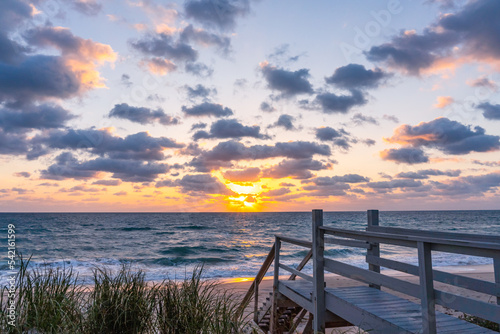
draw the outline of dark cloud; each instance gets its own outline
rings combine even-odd
[[[25,1],[13,0],[2,0],[0,3],[0,31],[9,31],[21,24],[24,20],[32,17],[33,10],[29,2]]]
[[[202,130],[196,132],[193,136],[193,140],[216,138],[220,139],[235,138],[250,137],[262,139],[266,139],[270,138],[267,135],[261,134],[259,126],[246,126],[240,123],[235,119],[222,119],[212,124],[209,132]]]
[[[189,174],[184,176],[177,183],[181,188],[181,192],[193,195],[214,194],[221,195],[233,195],[234,193],[230,190],[216,178],[208,174]]]
[[[499,88],[498,87],[495,82],[485,77],[482,77],[477,79],[469,81],[466,83],[473,87],[484,87],[489,89],[493,91],[495,91]]]
[[[87,179],[97,177],[100,172],[105,172],[112,173],[112,178],[116,178],[128,182],[152,182],[161,174],[168,172],[169,166],[162,163],[147,162],[130,160],[107,158],[100,158],[84,161],[80,161],[69,152],[61,153],[56,159],[56,162],[45,170],[41,170],[41,178],[46,179],[61,180],[69,178],[78,179]]]
[[[260,176],[259,176],[261,171],[260,168],[256,167],[251,167],[241,170],[228,170],[223,173],[224,178],[232,182],[254,182],[259,180]]]
[[[452,170],[442,171],[435,169],[427,169],[425,170],[421,170],[414,172],[402,172],[396,175],[396,177],[400,178],[413,179],[428,179],[430,175],[431,176],[442,176],[457,177],[461,174],[461,170]]]
[[[57,105],[46,103],[48,104],[34,105],[29,105],[20,110],[5,108],[0,108],[0,126],[5,132],[20,131],[25,131],[33,129],[44,129],[59,128],[65,126],[65,123],[76,117],[67,110]]]
[[[128,88],[130,88],[133,84],[130,79],[130,76],[127,74],[122,74],[121,79],[121,83],[127,87]]]
[[[282,196],[291,193],[291,190],[287,188],[278,188],[280,189],[275,189],[264,192],[263,192],[259,195],[263,196],[272,197],[272,198]]]
[[[278,119],[273,125],[275,127],[282,127],[287,130],[295,130],[296,128],[293,123],[295,120],[296,119],[292,116],[287,114],[281,114]]]
[[[208,28],[217,28],[221,30],[229,30],[234,28],[236,24],[236,20],[238,17],[242,17],[249,13],[250,9],[250,5],[249,0],[190,0],[184,3],[184,10],[187,17],[197,21]]]
[[[324,177],[319,177],[309,180],[302,181],[302,183],[308,183],[313,185],[304,186],[303,189],[309,191],[308,195],[313,196],[343,196],[347,195],[346,191],[351,190],[350,183],[359,183],[368,182],[369,179],[360,175],[356,174],[347,174],[342,176]]]
[[[484,161],[474,160],[472,161],[475,165],[476,164],[489,167],[500,167],[500,161]]]
[[[184,146],[171,139],[164,137],[153,138],[146,132],[141,132],[124,137],[124,138],[116,136],[105,130],[96,130],[92,129],[86,130],[78,130],[70,129],[65,131],[52,131],[47,134],[38,135],[33,139],[33,143],[52,149],[70,149],[74,150],[79,149],[87,150],[94,154],[105,156],[114,159],[147,160],[162,160],[166,157],[162,151],[166,148],[180,148]]]
[[[9,155],[20,155],[28,153],[30,149],[29,141],[24,133],[20,133],[12,132],[8,133],[0,129],[0,154]]]
[[[94,185],[114,186],[117,186],[121,184],[122,183],[121,181],[117,179],[113,180],[106,180],[102,179],[104,180],[98,180],[92,183]]]
[[[280,68],[278,68],[267,63],[263,63],[261,66],[262,73],[267,82],[268,86],[270,89],[279,91],[283,97],[292,97],[301,94],[313,94],[312,84],[308,81],[309,75],[309,69],[302,69],[295,71],[290,71]]]
[[[399,119],[396,116],[392,115],[385,115],[387,114],[383,115],[383,119],[394,122],[395,123],[399,123]]]
[[[185,64],[185,71],[194,75],[203,78],[207,78],[212,76],[214,70],[205,64],[200,62],[189,62]]]
[[[111,117],[126,119],[140,124],[152,124],[157,122],[164,125],[170,125],[179,124],[179,119],[168,115],[160,108],[153,110],[149,108],[141,107],[136,107],[130,106],[125,103],[120,104],[116,104],[113,109],[109,112],[108,116]]]
[[[383,80],[389,77],[390,75],[384,72],[379,68],[375,68],[374,70],[367,70],[363,65],[355,64],[350,64],[336,69],[332,76],[325,78],[326,83],[334,85],[338,87],[350,90],[352,89],[375,88],[381,84]]]
[[[102,9],[102,5],[98,2],[94,0],[74,0],[72,1],[71,2],[71,6],[77,11],[88,16],[94,16],[100,13]]]
[[[384,160],[394,161],[398,163],[416,164],[421,163],[425,163],[429,161],[428,156],[421,149],[417,148],[407,147],[396,149],[388,149],[380,152],[380,157]]]
[[[323,111],[323,112],[328,114],[335,113],[340,113],[345,114],[354,107],[364,105],[368,102],[361,91],[357,90],[352,90],[349,95],[337,95],[333,93],[326,92],[317,95],[315,101],[319,104]]]
[[[230,47],[231,42],[229,37],[216,34],[208,32],[202,29],[196,29],[191,25],[189,25],[185,28],[184,28],[180,35],[180,40],[187,43],[194,42],[201,45],[206,46],[215,46],[225,54],[229,53]]]
[[[22,56],[23,58],[23,53],[28,51],[30,49],[10,39],[5,35],[0,32],[0,62],[4,63],[13,64],[17,62]]]
[[[77,95],[81,88],[80,80],[70,68],[66,66],[62,58],[57,56],[36,55],[25,58],[17,64],[4,64],[0,63],[0,96],[0,100],[11,102],[23,105],[36,100],[48,98],[68,98]]]
[[[473,196],[484,196],[485,193],[494,191],[500,187],[500,173],[496,172],[496,173],[481,175],[466,176],[444,182],[431,181],[431,183],[437,191],[437,194],[443,196],[464,196],[468,197]]]
[[[313,179],[306,182],[304,183],[313,183],[318,186],[327,186],[334,185],[340,183],[356,183],[369,182],[370,179],[361,175],[357,174],[346,174],[342,176],[322,177],[318,177]]]
[[[466,154],[472,152],[484,152],[500,150],[500,136],[486,135],[484,129],[478,126],[472,130],[470,126],[466,126],[458,122],[450,120],[446,118],[439,118],[429,122],[423,122],[415,126],[405,125],[396,128],[394,135],[390,138],[387,138],[387,141],[415,147],[431,147],[436,148],[448,154]]]
[[[200,171],[206,172],[223,167],[229,167],[231,161],[252,160],[265,159],[277,157],[284,157],[290,159],[309,159],[316,154],[326,156],[332,155],[329,146],[316,144],[316,143],[300,141],[292,142],[277,142],[274,146],[262,145],[246,146],[239,142],[231,140],[232,141],[221,142],[209,151],[203,151],[188,164]]]
[[[260,105],[260,110],[261,110],[265,112],[273,112],[277,110],[269,103],[264,101]]]
[[[27,172],[17,172],[13,174],[14,176],[28,178],[31,176],[31,173]]]
[[[292,183],[282,182],[278,185],[281,187],[293,187],[296,186]]]
[[[374,189],[385,189],[406,188],[414,188],[423,186],[423,183],[421,181],[417,181],[409,179],[395,179],[388,181],[370,182],[365,185],[368,187]]]
[[[471,1],[454,12],[443,15],[432,25],[424,29],[421,34],[413,32],[404,32],[393,38],[391,42],[372,47],[366,54],[369,60],[386,63],[411,74],[418,75],[423,70],[431,69],[440,62],[454,61],[457,57],[467,61],[484,61],[488,63],[493,59],[500,60],[500,39],[498,31],[498,18],[500,14],[500,2],[496,0],[479,0]]]
[[[198,57],[198,52],[185,42],[179,41],[174,41],[173,36],[163,33],[151,34],[144,36],[140,39],[130,42],[131,46],[135,49],[146,55],[165,58],[170,60],[187,62],[191,61],[192,62],[196,61]]]
[[[224,117],[233,115],[233,111],[229,108],[219,104],[207,102],[202,103],[191,107],[182,106],[182,111],[186,113],[186,115],[191,116],[207,116]]]
[[[484,103],[482,103],[477,106],[477,108],[483,111],[483,115],[486,119],[493,120],[500,120],[500,104],[492,104],[488,102]]]
[[[304,159],[284,160],[278,164],[265,169],[262,172],[262,177],[267,178],[273,178],[278,179],[288,177],[295,179],[308,179],[314,176],[310,171],[315,171],[329,169],[331,166],[331,164],[323,164],[322,162],[309,158]]]
[[[208,100],[209,97],[217,94],[217,90],[214,88],[209,88],[201,84],[197,84],[195,87],[187,86],[186,84],[185,88],[189,99],[194,100],[200,98],[204,100],[204,101]]]
[[[366,123],[376,125],[380,124],[379,123],[374,117],[364,115],[360,113],[357,113],[356,115],[355,113],[351,119],[352,120],[354,124],[359,126],[364,124]]]
[[[337,130],[330,127],[323,127],[315,129],[316,134],[316,138],[322,141],[331,141],[334,145],[346,150],[350,148],[350,142],[349,133],[342,129]]]
[[[201,123],[196,123],[191,126],[191,131],[198,129],[205,129],[207,127],[207,123],[205,123],[199,122]]]

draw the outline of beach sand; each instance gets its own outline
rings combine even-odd
[[[482,280],[494,282],[494,274],[493,265],[477,265],[473,266],[463,266],[433,267],[435,269]],[[473,291],[434,281],[435,288],[440,290],[449,292],[466,297],[491,302],[494,297]],[[253,278],[238,278],[234,279],[221,280],[221,288],[233,291],[234,293],[243,297],[248,290],[253,281]],[[344,287],[366,285],[363,283],[356,281],[334,274],[325,274],[325,280],[328,287]],[[272,290],[273,281],[272,277],[265,277],[259,287],[259,300],[265,299]],[[383,273],[413,283],[419,284],[419,277],[392,270],[383,270]],[[326,333],[362,333],[358,328],[352,327],[343,327],[345,328],[328,329]],[[382,289],[400,297],[419,303],[419,299],[405,295],[383,287]],[[462,315],[462,312],[458,312],[438,305],[436,308],[438,311],[456,316]],[[252,300],[246,310],[248,314],[253,313],[253,302]],[[281,279],[288,279],[284,275]]]

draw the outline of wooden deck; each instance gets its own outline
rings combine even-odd
[[[448,333],[494,333],[494,331],[472,324],[464,320],[436,311],[435,306],[439,305],[500,324],[500,236],[414,230],[379,226],[378,210],[368,210],[368,225],[366,231],[347,230],[323,226],[323,210],[313,210],[312,242],[287,236],[276,235],[274,244],[252,285],[242,302],[240,313],[254,297],[254,320],[264,332],[273,334],[294,333],[308,312],[309,316],[303,334],[324,333],[326,328],[354,325],[370,333],[421,333],[425,334]],[[471,278],[432,269],[432,251],[478,256],[493,259],[495,282]],[[325,258],[325,243],[365,249],[368,270],[332,259]],[[415,248],[418,255],[418,266],[379,256],[380,249],[384,244]],[[280,262],[280,252],[283,244],[292,244],[309,250],[304,259],[295,267]],[[440,290],[434,287],[434,281],[477,292],[490,296],[490,302],[483,301]],[[324,278],[325,270],[357,281],[366,286],[344,287],[326,287]],[[259,284],[274,261],[273,292],[259,308]],[[381,266],[418,277],[419,285],[380,272]],[[386,288],[420,300],[418,304],[382,290]],[[313,276],[300,272],[311,258],[313,262]],[[287,280],[280,279],[280,270],[291,273]]]
[[[420,305],[377,289],[366,286],[358,286],[356,287],[332,288],[325,287],[325,300],[326,310],[363,328],[371,333],[381,334],[400,333],[423,333],[422,322],[422,311]],[[312,309],[312,302],[313,284],[306,281],[279,281],[279,292],[287,298],[308,310]],[[443,313],[436,312],[437,332],[442,333],[495,333],[494,331],[483,328]]]

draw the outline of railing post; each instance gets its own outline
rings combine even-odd
[[[275,249],[274,270],[273,293],[272,306],[271,311],[270,332],[273,334],[277,333],[278,329],[278,324],[279,318],[278,311],[279,279],[279,260],[281,244],[279,237],[275,236]]]
[[[314,312],[313,325],[314,333],[325,333],[325,312],[326,314],[325,303],[324,276],[324,231],[320,230],[320,227],[323,226],[323,210],[312,210],[312,235],[313,242],[312,246],[313,254],[313,306]]]
[[[424,242],[418,242],[418,251],[419,273],[421,293],[422,320],[423,334],[436,334],[437,332],[436,326],[435,305],[435,300],[433,284],[432,258],[431,255],[431,244]]]
[[[379,211],[377,210],[367,210],[367,219],[368,229],[372,226],[379,226]],[[370,247],[367,251],[367,256],[371,255],[372,256],[376,257],[380,257],[380,248],[379,243],[370,243]],[[369,263],[369,270],[375,272],[380,273],[380,266]],[[380,289],[380,286],[375,284],[369,284],[369,286],[375,288]]]
[[[259,285],[257,280],[254,280],[253,285],[254,283],[254,322],[258,324],[259,313],[258,312],[259,302],[258,298],[259,290]]]
[[[495,282],[496,284],[500,284],[500,258],[495,258],[493,259],[494,265],[494,274]],[[498,296],[497,295],[496,300],[497,305],[500,305],[500,297]],[[499,323],[499,329],[500,327],[500,321]]]

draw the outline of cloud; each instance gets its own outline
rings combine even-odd
[[[323,164],[322,162],[308,158],[303,159],[284,160],[278,164],[271,167],[267,168],[262,171],[262,177],[267,178],[271,178],[278,179],[288,177],[295,179],[308,179],[314,176],[311,172],[311,170],[314,171],[323,170],[331,168],[331,164]]]
[[[442,176],[457,177],[461,174],[461,170],[452,170],[442,171],[435,169],[427,169],[425,170],[420,170],[416,172],[402,172],[397,174],[396,177],[400,178],[413,179],[428,179],[430,175],[431,176]]]
[[[335,113],[340,113],[344,114],[348,112],[355,107],[364,105],[368,102],[361,91],[356,90],[352,90],[349,95],[337,95],[333,93],[328,92],[322,93],[317,95],[315,101],[319,104],[323,111],[323,112],[328,114]]]
[[[176,183],[181,187],[181,191],[190,195],[214,194],[219,195],[233,195],[234,193],[230,190],[216,178],[208,174],[186,174]]]
[[[208,66],[200,62],[189,62],[185,64],[185,71],[194,75],[203,78],[207,78],[212,76],[214,70]]]
[[[210,96],[215,95],[217,94],[217,90],[214,88],[209,88],[201,84],[197,84],[195,87],[187,86],[186,84],[185,88],[187,93],[187,95],[190,100],[194,100],[199,98],[203,100],[203,101],[207,101]]]
[[[165,75],[176,70],[177,70],[177,65],[176,65],[172,62],[169,60],[162,58],[158,57],[154,57],[146,61],[146,64],[150,72],[154,74],[161,75]]]
[[[316,138],[322,141],[331,141],[336,146],[338,146],[346,150],[350,148],[350,142],[349,133],[342,129],[337,130],[330,127],[315,128]]]
[[[194,42],[203,46],[214,46],[218,48],[223,54],[227,54],[230,50],[230,46],[231,42],[229,37],[216,34],[208,32],[202,29],[196,29],[191,25],[186,26],[180,34],[180,40],[187,43]]]
[[[396,149],[387,149],[380,152],[380,157],[384,160],[394,161],[398,163],[416,164],[421,163],[425,163],[429,161],[428,156],[424,152],[424,151],[418,148],[406,147]]]
[[[442,109],[454,103],[455,101],[452,97],[448,96],[439,96],[438,95],[436,104],[434,104],[434,107],[437,108]]]
[[[240,123],[235,119],[221,119],[211,125],[210,132],[204,131],[205,130],[197,131],[193,136],[193,140],[216,138],[222,139],[233,138],[250,137],[262,139],[268,139],[269,137],[260,133],[260,126],[246,126]]]
[[[313,185],[304,186],[303,189],[309,191],[308,196],[322,196],[326,197],[333,196],[343,196],[347,195],[346,191],[351,190],[350,183],[359,183],[368,182],[369,179],[360,175],[356,174],[347,174],[342,176],[322,177],[317,177],[310,180],[305,180],[301,183],[308,183]]]
[[[260,110],[261,110],[265,112],[272,112],[276,111],[276,107],[275,109],[270,103],[263,101],[260,105]]]
[[[149,56],[159,57],[171,60],[187,62],[188,61],[196,61],[198,57],[198,52],[192,48],[189,44],[181,41],[174,41],[171,35],[164,33],[157,34],[149,34],[135,41],[130,42],[131,46],[142,53]]]
[[[51,165],[45,170],[41,170],[41,178],[46,179],[61,180],[69,178],[78,179],[85,179],[94,178],[98,176],[100,172],[105,172],[112,173],[112,178],[116,178],[126,182],[152,182],[161,174],[168,172],[169,166],[162,163],[147,162],[109,158],[100,158],[84,161],[80,161],[68,151],[57,156],[55,163]]]
[[[127,194],[127,192],[125,191],[120,191],[118,192],[113,194],[113,195],[118,196],[126,196]]]
[[[406,31],[392,38],[391,42],[372,47],[366,54],[370,61],[383,62],[393,67],[413,75],[418,75],[424,71],[431,71],[452,66],[456,64],[467,62],[482,62],[495,66],[499,71],[500,47],[500,40],[498,36],[498,17],[500,13],[500,2],[493,0],[468,1],[467,4],[454,12],[440,16],[438,20],[423,30],[421,34],[411,31]]]
[[[372,125],[377,125],[380,123],[373,117],[364,115],[360,113],[355,113],[351,119],[354,123],[355,125],[359,126],[364,124],[365,123],[374,124]]]
[[[29,142],[24,133],[18,133],[14,132],[10,133],[7,133],[1,130],[0,131],[0,154],[9,155],[19,155],[28,153],[30,149]]]
[[[194,20],[209,28],[217,28],[221,30],[230,30],[234,28],[236,24],[236,20],[238,17],[242,17],[248,14],[250,10],[250,5],[249,0],[236,0],[232,1],[224,0],[190,0],[184,3],[184,9],[186,17]]]
[[[31,175],[31,173],[27,172],[17,172],[13,174],[14,176],[19,177],[29,178]]]
[[[473,196],[484,196],[484,193],[496,191],[500,185],[500,173],[497,172],[483,175],[476,175],[466,176],[455,179],[442,182],[431,181],[432,184],[437,191],[437,194],[441,196],[464,196],[468,197]]]
[[[268,84],[268,88],[279,91],[282,97],[292,97],[301,94],[313,94],[312,84],[308,81],[309,75],[309,69],[302,69],[295,71],[290,71],[270,65],[268,62],[264,62],[260,64],[262,73]]]
[[[63,127],[67,121],[68,121],[76,117],[69,112],[69,111],[55,104],[46,103],[46,104],[24,106],[22,110],[18,110],[7,108],[0,108],[0,128],[7,132],[18,131],[25,131],[33,129],[50,129]]]
[[[278,119],[273,125],[273,127],[282,127],[287,130],[295,130],[296,128],[293,123],[295,120],[296,119],[292,116],[287,114],[281,114]]]
[[[260,168],[256,167],[251,167],[241,170],[228,170],[223,173],[224,178],[232,182],[253,182],[258,181],[260,177],[259,177],[261,170]]]
[[[385,190],[399,188],[415,188],[423,186],[423,184],[421,181],[417,181],[409,179],[395,179],[388,181],[370,182],[365,185],[368,187],[374,189],[381,189]]]
[[[414,147],[429,147],[436,148],[447,154],[466,154],[472,152],[486,152],[500,150],[500,136],[486,135],[484,129],[478,126],[472,130],[470,126],[466,126],[458,122],[450,120],[446,118],[438,118],[429,122],[423,122],[415,126],[403,125],[395,129],[394,135],[386,140],[391,143],[398,143],[404,145],[410,145]]]
[[[219,104],[207,102],[202,103],[191,107],[182,106],[182,111],[186,113],[187,116],[207,116],[224,117],[233,115],[233,111],[229,108]]]
[[[84,130],[78,130],[71,129],[63,131],[52,131],[47,134],[42,134],[33,138],[33,144],[44,146],[48,149],[60,149],[87,150],[94,154],[105,156],[114,159],[141,160],[162,160],[166,157],[163,152],[165,148],[181,148],[184,144],[179,144],[175,140],[164,137],[153,138],[146,132],[141,132],[123,137],[115,136],[106,130],[96,130],[92,129]]]
[[[492,104],[488,102],[478,104],[477,108],[483,111],[483,115],[486,119],[493,120],[500,120],[500,104]]]
[[[379,67],[372,70],[367,70],[363,65],[355,64],[350,64],[336,69],[332,76],[325,78],[326,83],[334,85],[340,88],[351,90],[353,89],[374,88],[378,87],[386,78],[390,77],[390,75],[384,72]]]
[[[153,110],[148,108],[142,107],[136,107],[130,106],[125,103],[120,104],[116,104],[113,109],[109,112],[108,116],[111,117],[126,119],[136,123],[143,124],[152,124],[157,122],[164,125],[174,125],[179,123],[179,119],[168,115],[160,108]]]
[[[92,183],[94,185],[114,186],[117,186],[121,184],[122,183],[121,180],[115,179],[117,180],[106,180],[102,179],[104,180],[98,180]]]
[[[477,160],[473,160],[472,162],[479,165],[491,167],[500,167],[500,161],[487,161],[485,162]]]
[[[496,83],[485,77],[483,77],[476,79],[467,81],[467,84],[473,87],[484,87],[489,89],[493,91],[497,91],[498,89],[498,85],[497,87]]]
[[[189,164],[191,166],[202,172],[206,172],[223,167],[229,167],[231,161],[252,160],[269,159],[267,158],[284,157],[290,159],[305,159],[312,158],[314,154],[328,156],[332,154],[328,145],[320,145],[315,143],[302,141],[290,142],[276,142],[274,146],[266,145],[258,145],[248,146],[236,141],[232,140],[230,141],[222,142],[218,144],[210,150],[199,153]]]
[[[70,3],[72,7],[79,12],[88,16],[94,16],[100,13],[102,9],[102,5],[96,1],[94,0],[74,0]]]
[[[275,189],[264,192],[263,192],[259,195],[263,196],[272,197],[277,197],[285,195],[291,193],[291,190],[287,188],[278,188],[280,189]]]
[[[117,55],[109,45],[95,42],[90,39],[84,39],[73,34],[69,29],[61,27],[44,26],[28,30],[24,33],[24,37],[31,46],[38,46],[44,48],[55,48],[61,52],[61,58],[66,67],[70,68],[78,79],[83,89],[85,90],[105,87],[104,82],[96,68],[106,62],[113,63],[117,60]]]

